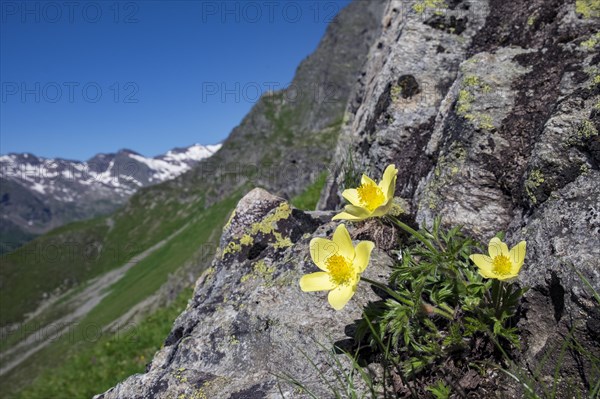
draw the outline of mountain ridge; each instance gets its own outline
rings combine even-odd
[[[221,144],[209,145],[194,144],[187,147],[177,147],[155,157],[146,157],[135,151],[128,149],[121,149],[113,153],[99,153],[84,161],[43,157],[28,153],[10,153],[0,156],[0,181],[3,185],[0,189],[0,217],[3,221],[3,226],[0,230],[4,253],[24,244],[29,239],[19,239],[20,236],[33,237],[69,222],[86,219],[110,213],[115,210],[140,188],[170,180],[189,170],[203,159],[210,157],[221,148]]]

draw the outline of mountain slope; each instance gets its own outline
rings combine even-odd
[[[59,159],[46,159],[29,153],[0,155],[0,217],[2,221],[0,232],[1,251],[8,252],[23,244],[28,239],[70,222],[109,214],[125,203],[128,198],[140,188],[172,179],[189,170],[201,160],[209,157],[220,148],[221,144],[205,146],[197,144],[189,147],[173,149],[162,155],[152,158],[148,158],[129,150],[121,150],[113,154],[98,154],[84,162]]]

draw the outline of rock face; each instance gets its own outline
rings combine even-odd
[[[98,154],[84,162],[61,159],[46,159],[29,153],[0,155],[0,216],[2,223],[0,229],[1,253],[11,251],[33,237],[70,222],[108,214],[124,204],[139,188],[157,184],[176,177],[189,170],[200,161],[213,155],[221,146],[220,144],[206,146],[197,144],[184,148],[176,148],[160,156],[149,158],[129,150],[121,150],[113,154]]]
[[[343,311],[337,312],[328,305],[325,293],[302,293],[298,284],[301,275],[318,270],[309,257],[309,241],[314,236],[330,237],[337,223],[330,222],[332,212],[303,212],[292,208],[283,199],[272,195],[261,189],[254,189],[240,201],[223,233],[221,240],[222,251],[205,274],[198,280],[194,296],[184,313],[178,318],[162,349],[157,353],[145,374],[133,376],[96,399],[139,398],[281,398],[278,381],[285,395],[293,395],[293,388],[278,378],[286,373],[306,381],[319,381],[315,371],[307,367],[307,356],[327,373],[326,362],[330,361],[318,343],[326,345],[345,338],[344,329],[360,316],[362,306],[378,297],[364,284],[359,285],[356,296]],[[391,260],[385,253],[376,250],[365,276],[383,281]],[[327,392],[316,384],[308,384],[321,397],[327,397]]]
[[[485,242],[499,231],[506,231],[509,245],[527,239],[527,256],[519,282],[532,288],[526,295],[520,321],[524,350],[522,364],[534,367],[571,332],[587,352],[600,354],[600,315],[590,289],[576,271],[596,290],[600,291],[599,235],[600,231],[600,144],[599,21],[577,13],[575,4],[552,0],[482,1],[414,2],[388,0],[383,14],[381,34],[370,49],[367,65],[348,103],[345,120],[335,152],[332,175],[323,191],[319,208],[330,211],[342,206],[340,193],[362,170],[377,177],[390,162],[400,169],[396,194],[410,203],[414,222],[427,225],[439,214],[447,225],[461,224],[473,235]],[[283,201],[256,190],[241,201],[221,240],[221,253],[210,272],[201,277],[188,309],[178,318],[172,331],[145,374],[132,377],[97,398],[194,396],[227,398],[280,397],[273,373],[288,373],[304,381],[310,376],[310,365],[296,348],[302,348],[318,367],[324,365],[323,353],[309,343],[340,339],[345,326],[358,316],[361,298],[370,298],[362,291],[343,313],[330,310],[323,295],[301,294],[296,283],[301,274],[314,270],[308,257],[308,235],[329,236],[335,225],[327,222],[328,213],[304,213],[289,209]],[[578,385],[594,379],[588,363],[569,355],[563,361],[561,380]],[[371,271],[381,278],[390,259],[378,252]],[[541,368],[541,379],[552,378],[555,362]],[[284,385],[284,397],[295,395]],[[252,227],[268,221],[264,229]]]
[[[598,354],[599,316],[591,290],[573,270],[577,269],[596,291],[600,291],[599,230],[600,184],[599,165],[600,128],[598,19],[578,14],[585,2],[537,1],[450,1],[445,9],[411,8],[401,1],[390,1],[384,17],[384,29],[378,43],[371,51],[367,71],[348,110],[349,115],[337,147],[336,178],[330,180],[320,202],[320,209],[336,209],[342,202],[339,194],[353,175],[354,169],[379,175],[390,162],[399,168],[397,195],[404,197],[415,210],[413,216],[417,223],[428,225],[439,214],[447,225],[464,225],[467,231],[485,242],[499,231],[507,231],[508,243],[528,240],[528,252],[520,283],[533,288],[528,292],[520,325],[524,332],[525,362],[534,365],[573,329],[576,339]],[[584,381],[590,377],[588,363],[576,368],[577,358],[564,360],[565,379]]]

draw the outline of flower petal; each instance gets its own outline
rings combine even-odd
[[[339,286],[333,290],[329,292],[328,297],[329,304],[336,310],[340,310],[344,307],[354,294],[356,286],[346,285],[342,285],[344,286]]]
[[[512,274],[503,275],[499,275],[495,277],[493,278],[495,278],[502,281],[509,280],[513,279],[519,275],[515,274],[514,274],[510,273]]]
[[[361,202],[357,189],[346,189],[342,194],[343,197],[349,202],[353,205],[357,206],[361,206]]]
[[[350,236],[344,224],[340,224],[336,229],[333,235],[333,241],[335,245],[336,245],[340,255],[351,261],[355,256],[355,250]]]
[[[390,210],[393,204],[393,198],[389,198],[386,202],[374,210],[370,216],[373,217],[380,217],[386,215]]]
[[[355,256],[353,264],[356,269],[358,273],[362,273],[368,265],[372,251],[375,246],[374,242],[368,241],[361,241],[356,245],[355,250],[356,256]]]
[[[493,237],[490,241],[488,248],[489,254],[492,259],[499,255],[509,256],[509,253],[507,245],[498,238],[497,237]]]
[[[492,259],[488,256],[480,254],[474,254],[469,257],[474,263],[478,268],[481,275],[487,278],[496,278],[493,272],[493,266]]]
[[[329,274],[324,272],[316,272],[302,276],[299,282],[301,290],[305,292],[331,290],[335,288],[335,284],[331,280]]]
[[[338,247],[333,241],[323,238],[318,237],[312,239],[309,246],[310,250],[311,257],[314,263],[322,270],[326,272],[328,271],[326,260],[332,255],[338,252]]]
[[[363,174],[361,178],[361,185],[364,184],[371,184],[375,186],[377,186],[377,183],[371,179],[371,178],[364,174]]]
[[[394,197],[397,175],[398,171],[393,163],[385,169],[382,180],[379,184],[380,188],[386,197],[387,200]]]
[[[526,253],[526,241],[521,241],[510,250],[510,255],[509,257],[512,263],[511,273],[518,274],[524,262],[525,257]]]
[[[345,208],[345,211],[338,214],[333,217],[332,220],[344,220],[359,221],[371,217],[371,212],[363,208],[351,205],[347,205]]]

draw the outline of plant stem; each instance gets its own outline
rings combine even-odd
[[[406,224],[402,222],[395,217],[390,215],[387,215],[389,219],[399,227],[405,231],[419,240],[429,248],[432,252],[437,253],[439,252],[433,245],[430,241],[417,231],[413,229]]]
[[[501,305],[504,288],[503,282],[499,280],[495,280],[493,284],[496,284],[496,294],[494,300],[494,306],[497,319],[498,318],[500,317],[501,313]]]
[[[381,289],[387,293],[399,302],[409,306],[414,306],[413,302],[404,298],[400,296],[388,286],[378,282],[369,279],[365,277],[361,276],[360,279],[365,282],[370,284]]]
[[[433,306],[431,306],[433,313],[434,313],[447,319],[451,321],[454,320],[454,315],[447,311],[437,307]]]

